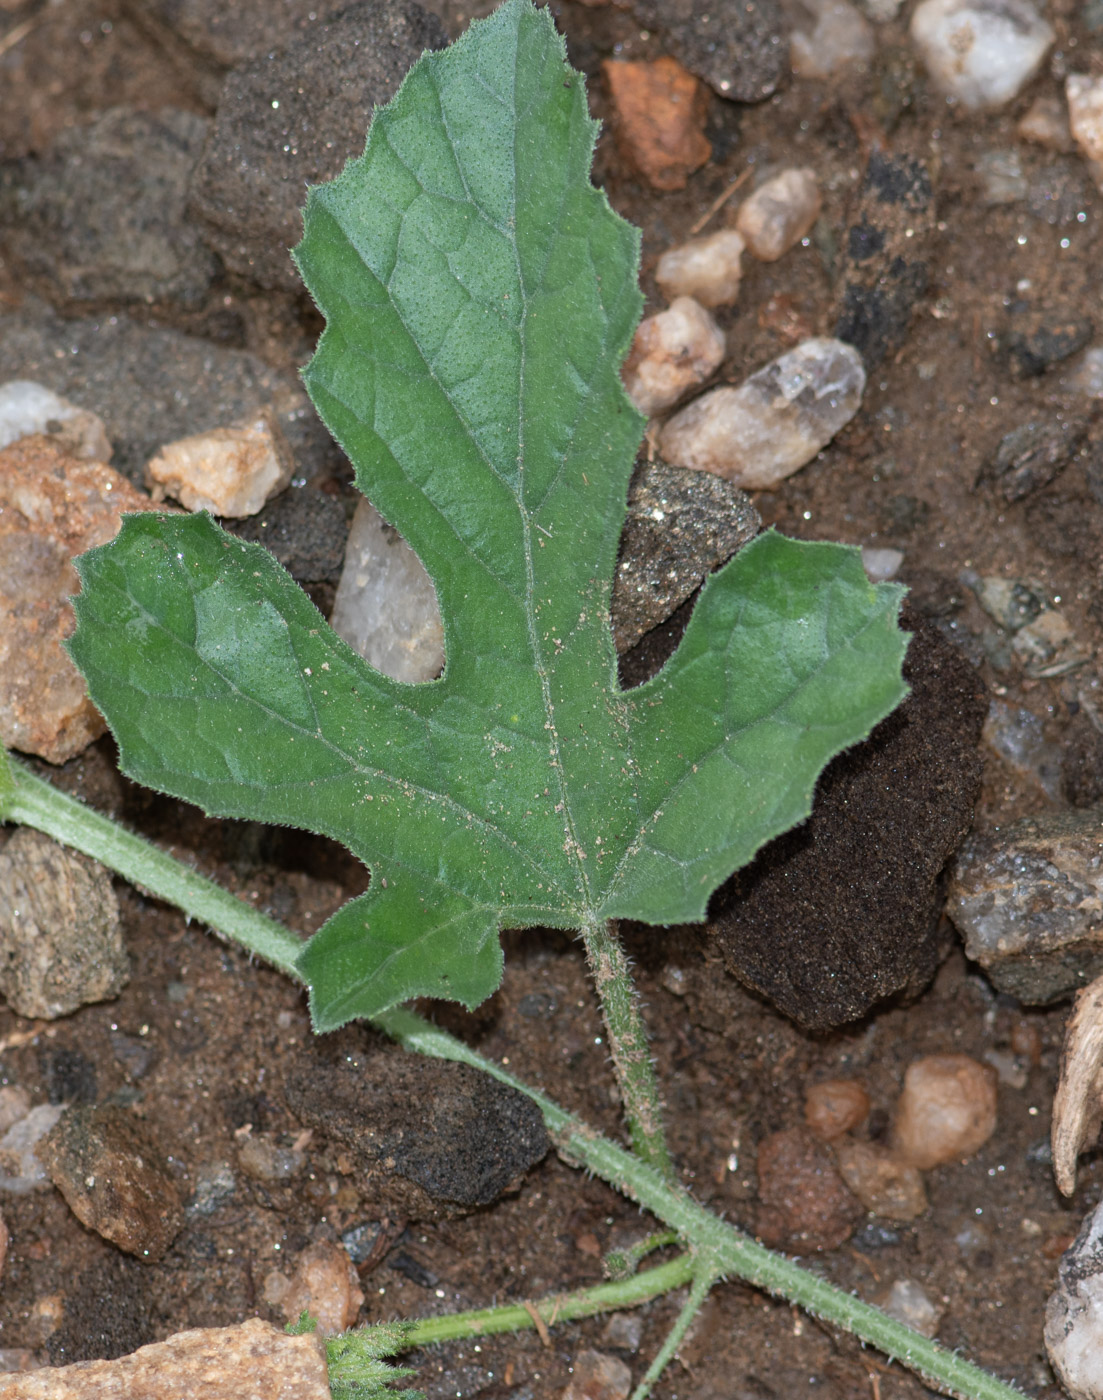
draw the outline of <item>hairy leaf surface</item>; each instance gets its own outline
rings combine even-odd
[[[706,584],[679,650],[654,681],[626,693],[619,688],[609,615],[612,578],[641,420],[622,390],[618,371],[639,318],[638,235],[588,182],[596,126],[547,12],[510,0],[444,52],[423,55],[392,102],[375,114],[364,155],[310,195],[296,261],[328,324],[305,378],[315,405],[355,466],[358,485],[416,549],[434,581],[444,620],[446,667],[440,680],[411,686],[381,676],[340,641],[267,551],[225,535],[206,517],[128,516],[116,542],[83,556],[73,653],[118,739],[123,769],[141,781],[223,815],[290,824],[335,836],[371,866],[372,885],[313,936],[302,957],[319,1029],[428,993],[476,1005],[501,981],[500,929],[541,925],[575,928],[618,916],[660,923],[703,919],[710,892],[766,841],[808,815],[816,777],[833,754],[866,735],[902,698],[899,589],[867,582],[856,550],[762,535]]]

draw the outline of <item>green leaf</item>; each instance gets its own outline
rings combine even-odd
[[[340,839],[372,868],[372,887],[318,931],[301,957],[319,1030],[426,993],[476,1005],[501,981],[500,928],[546,925],[577,929],[614,916],[663,923],[703,919],[710,892],[764,843],[808,814],[817,774],[835,753],[866,735],[904,696],[898,588],[868,583],[857,550],[762,535],[707,583],[678,652],[654,680],[631,692],[619,689],[609,616],[612,577],[641,420],[622,390],[618,371],[639,317],[638,237],[588,182],[595,126],[547,11],[511,0],[445,51],[423,55],[392,102],[375,114],[364,155],[310,195],[296,261],[328,324],[305,378],[317,407],[356,467],[357,484],[418,551],[436,586],[444,620],[446,668],[440,680],[411,687],[378,674],[342,643],[266,551],[223,534],[206,516],[128,516],[116,542],[83,556],[72,653],[117,736],[126,772],[216,814],[297,825]]]

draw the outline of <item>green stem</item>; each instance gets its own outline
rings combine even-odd
[[[774,1253],[701,1207],[688,1194],[672,1188],[654,1168],[574,1118],[546,1096],[406,1008],[396,1008],[375,1019],[377,1025],[408,1048],[424,1054],[469,1064],[528,1095],[538,1106],[563,1156],[587,1169],[653,1213],[699,1253],[709,1257],[722,1274],[736,1276],[850,1332],[907,1366],[930,1385],[962,1400],[1022,1400],[1022,1393],[871,1305],[851,1295],[780,1254]]]
[[[689,1293],[679,1315],[646,1373],[633,1393],[630,1400],[645,1400],[667,1366],[674,1358],[688,1330],[701,1308],[718,1275],[711,1268],[704,1266],[698,1261]]]
[[[676,1183],[677,1177],[666,1143],[660,1098],[635,984],[614,923],[602,920],[582,927],[581,935],[602,1010],[608,1042],[633,1149],[642,1160],[657,1168],[669,1182]]]
[[[536,1327],[535,1312],[546,1325],[637,1306],[683,1285],[693,1278],[698,1266],[692,1255],[684,1254],[675,1259],[621,1281],[605,1283],[571,1293],[552,1296],[530,1305],[533,1311],[523,1305],[505,1305],[413,1321],[405,1335],[409,1346],[421,1346],[451,1340]]]
[[[849,1331],[903,1363],[931,1385],[963,1400],[1022,1400],[1020,1392],[892,1318],[761,1245],[705,1210],[648,1163],[593,1131],[544,1095],[406,1008],[396,1008],[375,1019],[375,1024],[408,1048],[422,1054],[471,1065],[527,1095],[536,1103],[563,1156],[580,1164],[648,1210],[724,1274],[735,1275]],[[301,982],[295,961],[302,944],[293,933],[163,852],[33,776],[13,760],[10,769],[0,761],[0,820],[24,822],[95,858],[158,897],[168,900]]]

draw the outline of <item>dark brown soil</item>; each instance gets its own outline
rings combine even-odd
[[[644,228],[644,290],[659,251],[682,237],[747,163],[814,166],[825,189],[825,238],[770,265],[747,263],[738,306],[721,313],[731,352],[720,378],[735,382],[783,349],[786,326],[830,334],[840,318],[843,233],[852,223],[872,143],[928,165],[935,211],[923,247],[927,287],[897,324],[856,419],[818,459],[756,503],[766,522],[797,536],[899,547],[917,604],[972,658],[996,698],[1032,713],[1065,765],[1066,793],[1099,792],[1099,738],[1076,713],[1091,671],[1036,681],[1003,662],[987,620],[958,576],[965,570],[1036,580],[1087,645],[1098,649],[1103,618],[1103,504],[1090,452],[1019,501],[979,477],[1003,435],[1033,419],[1058,420],[1091,408],[1066,385],[1062,364],[1029,373],[1060,331],[1097,303],[1103,206],[1082,161],[1018,143],[1013,126],[1032,95],[1057,92],[1061,55],[1092,38],[1057,0],[1058,56],[1020,101],[995,116],[950,111],[910,65],[904,23],[886,26],[874,72],[836,85],[793,81],[757,107],[710,100],[712,159],[681,192],[660,195],[636,182],[603,135],[595,171],[618,210]],[[382,1240],[363,1279],[366,1320],[439,1312],[574,1288],[601,1279],[601,1253],[645,1234],[650,1223],[612,1190],[548,1156],[499,1204],[435,1224],[378,1218],[339,1140],[315,1131],[300,1175],[266,1185],[237,1169],[244,1125],[290,1144],[304,1126],[287,1105],[283,1085],[311,1038],[302,995],[284,979],[122,883],[118,885],[133,976],[121,998],[44,1026],[0,1009],[0,1082],[24,1085],[34,1098],[134,1105],[161,1144],[185,1200],[229,1165],[237,1182],[233,1194],[206,1196],[160,1263],[136,1262],[80,1226],[54,1190],[0,1201],[13,1240],[0,1284],[0,1348],[26,1347],[54,1362],[115,1355],[183,1328],[278,1315],[264,1304],[264,1277],[310,1242],[365,1224]],[[925,1053],[959,1051],[1003,1065],[997,1133],[973,1160],[929,1173],[930,1212],[906,1227],[873,1220],[813,1266],[843,1287],[877,1301],[897,1278],[915,1279],[946,1311],[938,1337],[1036,1396],[1057,1396],[1042,1345],[1042,1312],[1060,1254],[1103,1189],[1103,1158],[1087,1157],[1073,1202],[1058,1197],[1048,1162],[1048,1125],[1066,1006],[1032,1011],[993,991],[942,925],[939,941],[952,949],[923,995],[829,1034],[804,1031],[727,976],[719,953],[693,929],[630,933],[681,1170],[695,1195],[737,1223],[755,1219],[755,1145],[768,1134],[801,1123],[804,1088],[823,1077],[859,1077],[875,1104],[867,1132],[882,1138],[908,1062]],[[18,47],[0,55],[0,160],[44,151],[57,132],[121,103],[211,113],[211,69],[168,51],[120,0],[1,1],[0,34],[32,21]],[[807,1393],[828,1400],[920,1398],[924,1389],[894,1364],[735,1282],[716,1288],[693,1334],[655,1392],[660,1400],[764,1400]],[[367,883],[363,869],[331,844],[293,832],[213,821],[120,780],[106,739],[50,779],[139,829],[305,935]],[[505,985],[476,1015],[440,1008],[443,1023],[610,1134],[619,1134],[618,1105],[579,948],[563,935],[507,935]],[[552,1400],[583,1347],[613,1348],[599,1319],[554,1329],[548,1347],[533,1333],[417,1354],[418,1382],[433,1399]],[[317,328],[301,308],[233,281],[213,288],[242,346],[284,368]],[[553,8],[602,116],[601,59],[659,56],[658,42],[624,11],[562,3]],[[976,821],[989,827],[1054,805],[1042,782],[987,749]],[[985,207],[973,165],[984,152],[1017,146],[1030,193],[1012,206]],[[624,1353],[638,1380],[681,1305],[676,1296],[645,1307],[639,1353]],[[0,308],[20,308],[25,292],[12,265],[0,263]],[[330,469],[312,484],[347,502],[347,474]],[[1034,320],[1043,313],[1052,333],[1039,342]],[[451,33],[462,18],[440,6]],[[213,327],[212,315],[175,324]]]

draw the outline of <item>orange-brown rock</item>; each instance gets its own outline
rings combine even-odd
[[[189,1330],[112,1361],[94,1361],[0,1377],[1,1400],[199,1400],[239,1400],[251,1396],[263,1396],[265,1400],[330,1400],[324,1341],[316,1332],[292,1336],[257,1318],[232,1327]]]
[[[317,1319],[317,1329],[320,1335],[334,1335],[354,1326],[364,1299],[355,1269],[347,1253],[340,1245],[327,1241],[317,1241],[306,1248],[297,1261],[295,1271],[280,1304],[289,1323],[295,1321],[304,1310]]]
[[[711,156],[711,147],[704,134],[708,102],[707,89],[671,57],[664,57],[652,62],[609,60],[602,66],[614,109],[613,132],[623,158],[659,190],[684,189],[689,174],[704,164]]]
[[[68,596],[79,588],[71,557],[115,537],[122,512],[153,509],[153,502],[108,465],[74,459],[45,436],[27,436],[0,451],[0,743],[60,763],[76,755],[105,730],[104,722],[87,697],[83,679],[61,647],[75,625]]]

